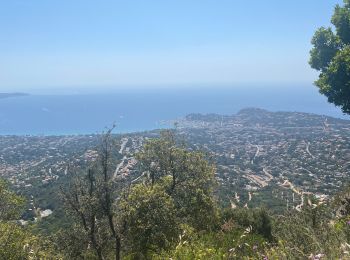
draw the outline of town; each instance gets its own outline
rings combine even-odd
[[[216,177],[218,181],[217,196],[222,203],[232,207],[252,207],[264,205],[277,211],[289,208],[301,209],[305,203],[311,204],[322,203],[331,195],[340,190],[349,178],[347,173],[350,166],[350,121],[306,113],[286,112],[270,112],[265,110],[252,108],[242,110],[235,115],[227,116],[211,114],[207,115],[191,114],[171,122],[179,142],[183,142],[192,150],[202,150],[209,160],[216,165]],[[39,198],[43,193],[37,190],[50,191],[60,179],[70,177],[69,165],[87,165],[95,160],[100,139],[100,135],[78,135],[74,136],[0,136],[0,176],[6,178],[16,190],[30,198],[33,207],[54,210],[54,204],[45,203]],[[140,177],[135,156],[147,139],[157,137],[160,130],[146,132],[116,135],[116,143],[118,154],[114,178],[125,178],[132,182]]]

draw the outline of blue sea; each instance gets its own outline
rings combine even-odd
[[[159,122],[183,117],[190,113],[215,113],[228,115],[237,113],[241,109],[249,107],[263,108],[272,111],[291,111],[306,112],[331,116],[339,118],[350,119],[337,108],[327,102],[326,98],[319,94],[317,88],[311,85],[299,85],[295,86],[248,86],[202,87],[183,87],[166,89],[144,88],[145,89],[92,91],[72,94],[48,94],[36,93],[28,96],[0,99],[0,135],[55,135],[99,133],[114,123],[117,125],[115,133],[123,133],[148,130],[167,127]]]

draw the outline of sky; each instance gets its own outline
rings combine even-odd
[[[291,1],[271,0],[125,0],[73,0],[0,0],[0,92],[28,91],[32,89],[83,88],[122,88],[159,86],[166,87],[198,85],[289,84],[312,83],[318,75],[308,65],[309,51],[311,47],[310,41],[315,30],[321,26],[329,26],[334,6],[341,0],[295,0]]]

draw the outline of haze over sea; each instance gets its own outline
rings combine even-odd
[[[311,85],[300,85],[289,86],[269,86],[263,85],[259,86],[221,87],[194,87],[147,89],[140,90],[136,89],[112,91],[107,89],[103,91],[86,91],[49,94],[37,92],[28,96],[0,99],[0,135],[55,135],[99,133],[115,122],[117,126],[115,133],[121,133],[149,130],[168,126],[159,122],[175,119],[190,113],[202,113],[235,114],[241,109],[249,107],[263,108],[272,111],[293,111],[313,113],[347,119],[350,117],[343,115],[341,111],[328,103],[325,97],[318,93],[317,88]]]

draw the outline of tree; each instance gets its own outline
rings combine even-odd
[[[114,248],[114,255],[116,260],[120,259],[121,249],[121,237],[117,225],[116,210],[114,205],[117,198],[117,194],[118,188],[114,178],[115,164],[112,163],[116,161],[114,154],[116,150],[114,140],[111,133],[113,128],[102,135],[101,144],[98,150],[98,158],[85,172],[78,167],[73,167],[73,178],[68,188],[61,187],[62,196],[66,209],[73,217],[76,226],[83,230],[82,234],[86,237],[80,242],[85,243],[85,249],[92,248],[95,254],[98,259],[105,259],[110,253],[110,247]],[[75,237],[74,233],[67,237]]]
[[[215,168],[205,158],[203,153],[196,151],[190,151],[183,147],[177,146],[174,133],[170,130],[162,131],[160,138],[149,140],[144,146],[142,151],[137,154],[140,168],[146,179],[146,184],[152,186],[156,184],[162,184],[165,188],[167,193],[173,199],[177,214],[182,223],[187,224],[199,230],[210,229],[213,225],[217,216],[216,204],[214,199],[213,192],[216,183],[215,178]]]
[[[132,257],[136,259],[148,258],[150,254],[159,253],[163,249],[169,249],[179,236],[179,223],[177,223],[175,206],[173,201],[161,185],[156,184],[151,187],[143,184],[137,184],[131,188],[127,196],[123,201],[121,206],[124,210],[123,217],[128,227],[126,234],[127,245],[130,249]]]
[[[344,0],[344,6],[336,5],[331,21],[335,28],[335,32],[333,32],[332,28],[326,28],[322,27],[318,29],[313,37],[312,42],[313,48],[310,52],[310,62],[311,67],[319,71],[320,71],[319,78],[315,83],[321,93],[327,97],[329,102],[334,104],[340,107],[344,113],[350,114],[350,0]]]
[[[216,205],[213,194],[215,168],[206,161],[202,153],[188,150],[183,146],[178,146],[174,134],[171,130],[161,131],[161,138],[151,139],[144,144],[143,148],[136,156],[138,163],[140,177],[133,181],[129,189],[125,189],[118,208],[122,216],[122,221],[126,227],[124,235],[126,248],[132,258],[138,259],[149,258],[159,253],[163,250],[167,250],[176,244],[181,230],[185,227],[190,227],[196,230],[208,230],[215,224],[217,215]]]

